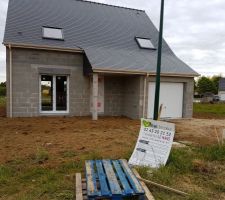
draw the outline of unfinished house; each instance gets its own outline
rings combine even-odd
[[[153,112],[156,67],[157,63],[158,31],[144,11],[140,10],[78,0],[9,0],[7,19],[3,44],[5,45],[7,54],[7,116],[12,117],[55,116],[61,115],[70,116],[85,116],[92,115],[94,120],[99,116],[125,116],[135,119],[142,117],[152,118]],[[170,118],[186,118],[192,116],[192,106],[194,78],[198,74],[175,55],[164,39],[163,41],[162,56],[162,70],[160,98],[160,104],[162,104],[162,112],[161,117]]]

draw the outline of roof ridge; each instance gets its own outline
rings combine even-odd
[[[138,9],[126,7],[114,5],[102,3],[93,1],[85,0],[77,0],[75,1],[79,1],[83,2],[96,4],[100,5],[109,6],[113,7],[126,9],[131,10],[145,12],[145,10]]]

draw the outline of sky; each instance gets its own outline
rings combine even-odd
[[[202,75],[211,76],[221,74],[225,76],[225,0],[215,0],[211,1],[199,0],[165,0],[164,37],[177,56]],[[97,2],[145,10],[148,15],[157,28],[159,26],[160,0],[91,0]],[[7,9],[8,4],[8,0],[0,0],[0,40],[2,43],[4,33]],[[5,47],[0,44],[0,82],[6,80],[5,71]]]

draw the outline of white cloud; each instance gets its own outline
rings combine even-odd
[[[188,0],[176,1],[178,0],[169,0],[165,2],[165,14],[164,37],[177,56],[192,67],[198,72],[207,75],[211,75],[221,73],[225,74],[225,36],[224,32],[225,28],[225,0],[215,0],[211,1],[199,0],[192,1]],[[92,0],[98,2],[146,10],[146,12],[152,20],[154,24],[158,27],[159,21],[159,17],[160,1],[150,0]],[[2,42],[4,31],[8,0],[0,0],[0,39]],[[0,49],[0,81],[5,80],[5,51],[2,46]]]

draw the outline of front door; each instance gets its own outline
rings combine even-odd
[[[69,85],[69,78],[68,76],[60,75],[41,75],[40,78],[40,112],[43,113],[68,113],[69,111],[68,99],[69,97],[68,93]]]

